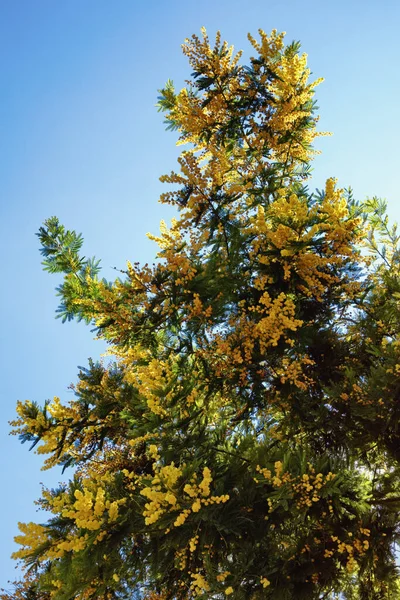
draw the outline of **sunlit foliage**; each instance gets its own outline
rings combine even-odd
[[[39,504],[51,517],[41,524],[20,524],[19,551],[13,555],[23,563],[27,579],[0,598],[72,600],[143,598],[154,600],[209,598],[300,600],[346,598],[350,600],[391,600],[400,594],[394,553],[399,534],[400,487],[400,280],[397,230],[389,227],[384,203],[376,199],[358,203],[330,177],[324,190],[313,193],[306,186],[318,134],[314,90],[319,81],[309,82],[310,70],[297,42],[285,46],[283,34],[259,32],[258,41],[248,36],[255,53],[248,67],[218,35],[213,46],[204,31],[183,44],[193,77],[178,93],[170,80],[160,93],[159,108],[185,148],[178,159],[180,169],[160,179],[172,185],[160,198],[177,209],[177,218],[150,237],[159,244],[158,262],[152,267],[128,263],[123,277],[112,283],[99,279],[99,262],[81,256],[82,237],[64,228],[54,216],[38,231],[46,270],[62,274],[60,316],[86,320],[109,345],[109,357],[80,371],[73,401],[53,400],[41,407],[31,402],[18,403],[14,431],[46,455],[44,469],[59,465],[72,468],[71,480],[57,489],[44,489]]]

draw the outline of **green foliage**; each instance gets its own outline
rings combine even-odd
[[[17,600],[77,600],[145,598],[149,600],[233,599],[238,600],[392,600],[400,593],[395,548],[399,541],[400,483],[400,322],[398,304],[400,296],[399,235],[387,220],[385,203],[376,199],[356,203],[351,190],[339,190],[330,178],[322,192],[311,193],[306,186],[316,129],[314,92],[298,42],[285,47],[281,34],[260,32],[261,44],[249,37],[258,54],[246,68],[219,37],[212,49],[205,32],[183,46],[194,73],[188,87],[177,94],[170,80],[160,94],[158,107],[189,148],[179,157],[180,172],[162,178],[177,188],[161,197],[178,208],[179,216],[168,229],[162,222],[160,236],[149,236],[159,244],[158,261],[152,268],[128,263],[124,279],[109,283],[99,279],[99,262],[81,256],[83,238],[51,218],[38,230],[45,270],[65,277],[57,289],[61,300],[59,317],[90,322],[110,346],[110,359],[80,368],[74,399],[65,405],[57,398],[44,404],[18,403],[14,432],[47,457],[43,467],[75,468],[68,484],[44,491],[38,505],[52,514],[45,524],[20,524],[17,554],[28,574],[14,589]]]
[[[62,297],[62,302],[57,311],[59,317],[63,322],[78,318],[78,320],[84,319],[90,323],[90,318],[86,316],[80,311],[78,315],[74,305],[75,300],[87,294],[88,280],[96,277],[100,270],[100,261],[93,258],[86,258],[78,255],[83,243],[82,235],[70,230],[66,230],[64,226],[60,224],[57,217],[51,217],[45,221],[37,234],[41,244],[40,252],[45,258],[42,263],[44,270],[52,274],[59,273],[65,273],[64,283],[57,288],[58,295]]]

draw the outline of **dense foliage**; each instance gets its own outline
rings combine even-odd
[[[375,199],[360,203],[329,178],[323,191],[311,193],[306,186],[317,135],[313,82],[298,43],[285,46],[282,34],[259,32],[260,42],[248,36],[256,55],[246,67],[219,36],[212,47],[204,30],[182,46],[193,72],[187,86],[177,94],[169,81],[158,100],[169,127],[179,132],[179,143],[188,145],[179,158],[179,170],[161,178],[174,186],[160,200],[176,207],[178,215],[169,228],[162,222],[160,236],[149,236],[159,244],[158,262],[152,267],[129,263],[123,277],[112,283],[99,279],[99,264],[80,255],[83,238],[50,217],[38,233],[47,271],[65,274],[59,289],[62,319],[85,319],[109,345],[109,358],[80,371],[73,401],[62,403],[58,397],[41,407],[32,402],[19,403],[15,432],[46,455],[45,468],[60,465],[73,468],[70,481],[56,489],[44,489],[39,505],[51,515],[44,524],[21,524],[16,555],[26,569],[26,578],[2,598],[71,600],[140,598],[165,599],[218,598],[291,600],[300,599],[394,600],[400,593],[394,546],[399,537],[400,485],[400,275],[397,231],[388,226],[384,203]]]

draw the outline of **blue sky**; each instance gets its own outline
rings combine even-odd
[[[3,0],[0,4],[0,207],[2,271],[0,355],[2,371],[2,409],[0,423],[0,446],[2,537],[0,551],[0,588],[14,577],[14,564],[8,557],[15,548],[12,539],[17,532],[17,521],[41,520],[32,501],[40,494],[40,480],[51,486],[68,475],[40,471],[41,460],[8,434],[8,421],[14,417],[17,398],[42,401],[55,395],[69,399],[68,385],[76,380],[77,365],[86,365],[88,357],[98,358],[105,347],[94,341],[90,329],[81,324],[62,324],[53,317],[58,302],[53,291],[59,280],[42,272],[35,233],[45,218],[56,214],[65,225],[85,234],[85,253],[101,258],[106,278],[114,278],[112,267],[124,268],[126,260],[152,262],[156,247],[144,237],[147,231],[157,232],[160,219],[171,217],[171,210],[156,203],[162,189],[157,177],[175,167],[177,154],[173,134],[165,132],[162,118],[155,109],[157,90],[171,77],[179,87],[190,72],[180,51],[181,42],[204,25],[212,36],[218,28],[226,40],[249,53],[246,32],[256,33],[258,28],[287,31],[287,40],[300,40],[315,77],[325,76],[325,82],[316,91],[321,115],[320,128],[335,134],[318,142],[323,154],[316,160],[313,185],[320,188],[327,177],[336,176],[343,187],[352,186],[358,199],[376,195],[387,198],[392,219],[400,219],[400,205],[398,188],[400,123],[398,113],[400,48],[398,41],[400,5],[397,1],[306,1],[252,0],[246,8],[243,0],[161,1],[48,0]]]

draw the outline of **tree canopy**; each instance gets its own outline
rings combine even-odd
[[[59,465],[72,470],[70,480],[56,489],[44,489],[39,504],[46,513],[44,523],[19,524],[21,549],[15,553],[27,575],[3,600],[177,599],[309,600],[343,598],[350,600],[393,600],[400,592],[394,545],[399,539],[400,483],[400,273],[397,229],[389,225],[384,202],[375,198],[359,203],[331,177],[323,190],[312,192],[307,188],[318,130],[314,90],[319,81],[310,82],[307,60],[298,43],[284,44],[284,34],[259,32],[258,41],[248,35],[255,54],[246,67],[219,34],[212,45],[203,29],[182,45],[193,73],[185,88],[178,93],[170,80],[160,92],[158,107],[185,147],[178,160],[179,169],[160,179],[172,186],[160,198],[178,210],[169,228],[163,221],[160,234],[148,236],[160,246],[154,266],[128,263],[120,278],[112,283],[101,279],[99,262],[80,255],[84,239],[52,217],[38,231],[46,271],[64,276],[58,290],[62,320],[83,319],[109,344],[108,358],[81,368],[73,401],[19,402],[13,431],[45,457],[44,469]]]

